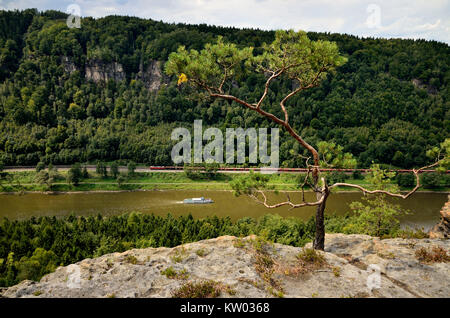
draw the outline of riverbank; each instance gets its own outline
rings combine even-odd
[[[131,176],[123,175],[123,179],[119,183],[117,179],[110,176],[106,177],[102,177],[93,172],[89,172],[89,177],[82,179],[78,185],[72,185],[66,182],[67,170],[58,171],[59,177],[50,185],[40,184],[36,182],[36,171],[13,171],[8,173],[12,178],[2,182],[0,190],[1,193],[37,193],[52,193],[105,192],[119,191],[124,192],[128,191],[173,190],[231,190],[230,182],[234,179],[240,176],[240,173],[219,173],[211,179],[197,179],[187,177],[185,173],[175,172],[136,172]],[[298,191],[299,184],[303,182],[304,174],[281,173],[268,175],[269,179],[268,185],[275,190],[286,191]],[[364,186],[368,186],[364,179],[360,179],[348,178],[345,182]],[[442,188],[426,189],[427,192],[450,193],[450,188]],[[353,188],[340,187],[334,190],[336,192],[355,192]],[[412,188],[401,187],[401,191],[407,191]]]
[[[203,189],[205,188],[197,189],[184,189],[180,188],[176,189],[171,188],[165,189],[160,189],[157,188],[153,189],[138,189],[126,190],[122,189],[118,190],[90,190],[84,191],[80,190],[60,191],[44,191],[46,190],[38,191],[40,190],[32,191],[14,191],[0,192],[0,195],[13,195],[34,194],[57,195],[83,194],[87,194],[92,193],[92,194],[115,193],[143,192],[166,191],[185,191],[189,190],[202,191],[214,191],[233,192],[233,189]],[[436,194],[450,194],[450,190],[444,191],[433,190],[427,191],[421,191],[419,190],[414,193],[421,194],[425,194],[429,193]],[[347,194],[356,193],[363,193],[358,190],[349,190],[341,189],[336,191],[333,191],[333,193],[349,193]],[[268,193],[273,192],[282,191],[282,193],[297,193],[300,191],[298,190],[267,190]],[[305,190],[304,193],[313,193],[313,190]],[[407,193],[407,189],[400,192],[403,193]]]

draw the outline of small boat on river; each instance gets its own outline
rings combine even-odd
[[[204,204],[211,203],[215,202],[213,200],[208,198],[201,197],[199,198],[190,198],[183,200],[183,203],[188,204]]]

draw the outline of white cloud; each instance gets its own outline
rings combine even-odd
[[[441,20],[439,19],[438,19],[435,24],[426,23],[422,25],[419,25],[415,28],[418,30],[432,30],[438,28],[440,24]]]

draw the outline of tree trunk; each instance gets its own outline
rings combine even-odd
[[[318,207],[317,205],[316,215],[316,219],[315,238],[313,244],[313,248],[317,250],[324,250],[325,237],[324,214],[326,203],[329,193],[328,188],[326,188],[324,192],[320,193],[317,194],[317,199],[320,200],[323,196],[323,201]]]

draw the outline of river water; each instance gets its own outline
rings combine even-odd
[[[268,209],[246,196],[235,197],[231,191],[167,190],[165,191],[150,191],[91,193],[51,194],[34,193],[19,195],[0,195],[0,217],[6,217],[10,219],[22,219],[34,216],[63,216],[72,213],[85,216],[101,214],[106,216],[119,214],[134,211],[164,216],[170,213],[175,216],[185,215],[190,213],[196,218],[216,215],[220,217],[229,216],[233,221],[246,216],[256,218],[268,213],[276,213],[284,217],[293,216],[306,220],[315,213],[315,207],[308,207],[290,210],[286,207]],[[421,192],[416,193],[405,200],[394,198],[389,199],[411,212],[406,216],[400,217],[402,226],[421,227],[427,230],[439,221],[439,210],[447,200],[448,194],[442,193]],[[332,193],[327,202],[326,214],[334,213],[341,215],[349,211],[348,203],[361,200],[362,194],[353,192]],[[183,204],[182,199],[202,196],[213,199],[214,203],[201,205]],[[282,193],[277,194],[271,193],[268,201],[276,202],[285,200],[286,196]],[[293,202],[301,202],[301,193],[289,193]],[[314,201],[313,193],[306,193],[306,199]]]

